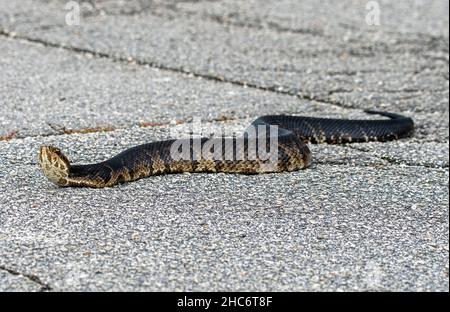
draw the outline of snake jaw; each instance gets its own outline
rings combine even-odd
[[[39,164],[45,176],[52,182],[57,185],[62,186],[67,186],[70,168],[70,163],[67,157],[57,148],[50,146],[41,146],[40,150],[39,159]]]

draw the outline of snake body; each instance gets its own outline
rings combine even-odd
[[[308,167],[311,162],[311,153],[306,143],[321,143],[338,144],[375,141],[388,141],[408,136],[413,131],[414,125],[412,119],[397,114],[373,111],[365,111],[370,114],[377,114],[390,118],[375,120],[351,120],[278,115],[263,116],[256,119],[249,128],[257,130],[252,133],[248,130],[241,137],[195,138],[160,141],[132,147],[105,161],[86,165],[72,165],[64,154],[57,148],[50,146],[42,146],[39,155],[39,164],[45,176],[58,186],[89,187],[97,188],[114,186],[120,183],[134,181],[142,178],[160,174],[190,172],[219,172],[252,174],[272,172],[294,171]],[[276,143],[274,157],[266,157],[274,140]],[[277,132],[274,136],[269,130],[269,126],[277,126]],[[173,158],[174,153],[180,156],[180,147],[183,147],[184,157]]]

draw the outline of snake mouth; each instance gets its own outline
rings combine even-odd
[[[67,179],[69,177],[70,167],[70,163],[67,157],[57,148],[50,146],[41,146],[39,156],[39,164],[45,176],[52,182],[57,185],[62,186],[66,186],[68,182]]]

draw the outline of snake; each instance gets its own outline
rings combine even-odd
[[[122,183],[129,182],[152,176],[173,173],[214,173],[219,172],[241,174],[250,174],[290,172],[310,167],[312,156],[308,144],[326,143],[331,144],[345,144],[377,141],[382,142],[394,140],[410,136],[414,129],[414,123],[412,119],[399,114],[365,109],[366,114],[375,114],[389,118],[369,119],[343,119],[280,115],[269,115],[258,117],[241,135],[228,137],[194,137],[157,141],[132,147],[105,161],[89,164],[71,164],[67,156],[59,149],[50,145],[40,146],[38,163],[43,173],[51,182],[61,187],[81,187],[98,188],[111,187]]]

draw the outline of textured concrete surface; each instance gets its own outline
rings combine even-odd
[[[296,1],[292,0],[272,1],[146,1],[80,1],[80,26],[66,24],[66,0],[16,1],[0,0],[0,291],[141,290],[333,290],[448,291],[449,180],[448,1],[379,1],[380,25],[368,25],[366,1]],[[278,113],[331,117],[373,118],[362,113],[366,107],[403,113],[415,119],[416,129],[413,137],[389,143],[356,144],[344,146],[311,145],[314,161],[311,169],[292,173],[251,176],[216,174],[188,174],[154,177],[104,190],[56,188],[43,177],[36,164],[39,145],[52,144],[62,148],[75,163],[100,161],[130,146],[186,133],[193,118],[201,117],[206,130],[219,127],[239,133],[258,115]]]

